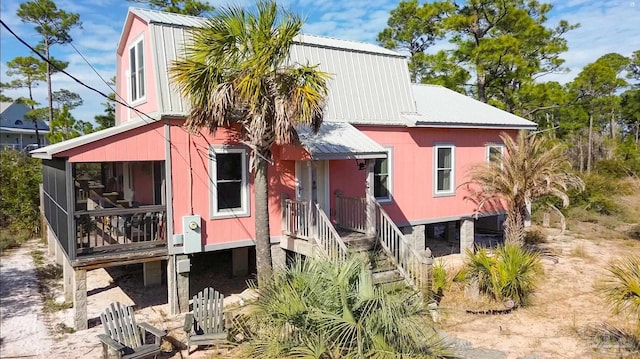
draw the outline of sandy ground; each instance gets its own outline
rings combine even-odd
[[[609,238],[595,239],[580,239],[571,234],[559,236],[559,231],[551,229],[548,243],[541,245],[554,256],[543,258],[544,275],[530,307],[518,309],[509,314],[497,315],[481,315],[467,314],[465,309],[489,309],[486,304],[477,307],[463,295],[460,288],[451,290],[441,302],[442,328],[452,336],[469,341],[474,345],[505,352],[509,358],[640,358],[640,353],[631,355],[598,346],[587,330],[605,322],[620,326],[630,326],[632,320],[621,316],[614,316],[596,289],[598,281],[603,277],[607,263],[616,258],[620,258],[628,254],[640,252],[640,241]],[[453,272],[455,265],[463,262],[461,258],[450,257],[443,259]]]
[[[613,353],[598,348],[585,332],[588,327],[605,322],[620,325],[631,322],[625,318],[612,315],[604,301],[597,293],[594,286],[604,273],[604,266],[611,260],[640,250],[640,241],[610,238],[596,239],[582,239],[570,233],[561,235],[551,230],[548,242],[542,246],[554,256],[543,258],[544,277],[530,307],[520,308],[509,314],[501,315],[474,315],[466,313],[465,309],[479,309],[478,304],[465,299],[462,288],[453,288],[446,292],[440,307],[440,328],[453,337],[469,342],[474,346],[498,351],[500,355],[486,357],[529,358],[630,358],[634,356]],[[89,330],[68,334],[60,331],[61,323],[72,327],[72,310],[65,310],[43,316],[41,309],[42,305],[33,274],[33,263],[29,253],[35,246],[46,252],[43,245],[35,241],[1,259],[1,291],[0,358],[19,357],[101,358],[101,348],[95,336],[103,331],[97,316],[109,303],[116,301],[135,306],[137,320],[147,322],[167,331],[172,344],[185,342],[182,327],[184,315],[170,316],[166,301],[166,284],[146,289],[142,284],[142,267],[138,265],[88,271],[87,277]],[[246,289],[245,278],[232,279],[220,268],[230,268],[224,259],[204,258],[201,263],[194,262],[194,267],[207,267],[213,274],[192,278],[191,290],[193,294],[208,284],[223,289],[224,294],[239,293]],[[165,342],[162,358],[186,358],[186,351]],[[204,358],[219,357],[217,349],[200,349],[191,353],[190,358]],[[461,255],[450,255],[442,257],[451,271],[463,261]],[[51,288],[59,294],[61,298],[61,288]],[[229,301],[236,301],[238,296],[229,296]]]
[[[53,339],[49,336],[47,319],[42,312],[42,300],[38,290],[38,286],[35,274],[35,268],[30,253],[33,248],[37,246],[37,242],[31,241],[19,249],[12,251],[10,255],[4,256],[0,259],[0,358],[47,356],[53,343]]]

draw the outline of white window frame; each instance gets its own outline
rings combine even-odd
[[[216,219],[238,217],[246,217],[250,216],[250,208],[249,173],[247,157],[247,149],[242,147],[211,147],[210,152],[210,201],[211,205],[210,212],[210,219]],[[241,164],[242,168],[241,205],[239,208],[224,209],[218,210],[217,173],[217,154],[228,154],[230,153],[240,153],[242,160]]]
[[[131,104],[139,104],[146,101],[147,88],[146,83],[147,78],[145,62],[146,62],[146,57],[144,39],[144,33],[135,39],[127,49],[127,55],[129,58],[129,65],[126,71],[127,87],[128,97]],[[132,65],[131,50],[134,50],[135,61],[137,65],[135,73],[135,84],[137,97],[133,98],[131,78],[132,77],[131,70]],[[141,66],[139,63],[139,58],[138,45],[141,44],[143,60]],[[144,90],[144,94],[140,95],[141,86]],[[139,73],[142,72],[142,82],[140,79]]]
[[[388,177],[387,183],[388,195],[385,197],[375,197],[376,201],[380,203],[388,203],[392,201],[393,193],[393,147],[388,147],[384,146],[387,153],[387,157],[386,159],[388,164],[387,166],[388,170],[387,179]],[[375,194],[375,179],[376,175],[374,171],[374,183],[372,184],[374,187],[374,196]]]
[[[433,167],[433,190],[434,196],[448,196],[455,195],[456,184],[455,177],[455,172],[456,160],[455,151],[456,145],[449,143],[434,144]],[[450,188],[445,190],[438,190],[438,174],[439,170],[438,165],[438,153],[439,149],[443,149],[448,147],[451,151],[451,157]]]
[[[484,147],[486,148],[485,153],[485,158],[487,163],[491,162],[490,152],[491,148],[499,148],[500,150],[500,155],[504,157],[505,148],[504,144],[496,143],[489,143]],[[501,164],[500,163],[502,169],[502,162]]]

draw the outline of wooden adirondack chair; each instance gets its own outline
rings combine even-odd
[[[108,359],[108,348],[112,349],[116,352],[118,359],[135,359],[155,357],[160,353],[161,338],[166,335],[166,332],[158,329],[146,323],[136,323],[132,307],[126,306],[118,302],[110,304],[100,316],[101,321],[106,334],[97,335],[103,346],[103,358]],[[145,338],[147,333],[152,333],[155,337],[155,342],[152,344],[146,344]]]
[[[220,293],[212,288],[206,288],[193,297],[193,311],[185,316],[184,330],[187,338],[187,354],[192,344],[197,346],[222,344],[226,342],[227,334],[225,328],[223,306],[224,296]]]

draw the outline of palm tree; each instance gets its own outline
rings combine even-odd
[[[505,224],[505,238],[507,242],[521,243],[523,237],[525,220],[530,219],[530,206],[534,200],[544,197],[554,197],[560,200],[563,207],[568,206],[569,202],[567,191],[572,188],[584,189],[584,183],[580,178],[570,172],[571,165],[564,154],[562,146],[558,144],[552,145],[542,137],[538,137],[534,134],[526,135],[524,131],[520,131],[516,140],[504,132],[499,135],[505,146],[506,154],[497,160],[481,164],[472,168],[469,174],[470,180],[466,183],[471,193],[468,197],[476,203],[478,211],[488,205],[499,206],[499,202],[507,206],[507,220]],[[547,200],[546,205],[562,215],[556,206]]]
[[[636,335],[640,335],[640,255],[634,255],[624,258],[610,264],[607,270],[608,272],[601,288],[606,298],[612,306],[615,313],[626,310],[636,318]]]
[[[268,198],[267,165],[271,157],[271,149],[274,144],[286,144],[294,142],[297,138],[295,126],[299,124],[310,125],[316,132],[322,123],[328,75],[317,70],[315,66],[294,66],[287,63],[288,55],[296,35],[301,31],[303,20],[296,15],[279,9],[274,2],[258,2],[256,12],[247,11],[239,6],[220,9],[209,19],[204,27],[193,32],[193,42],[187,44],[185,57],[174,62],[171,68],[172,78],[184,96],[190,100],[191,108],[185,126],[193,132],[205,127],[213,133],[219,127],[237,125],[242,142],[252,149],[251,165],[254,175],[254,187],[256,207],[255,220],[255,232],[258,278],[259,285],[271,276],[272,268],[271,261]]]
[[[422,297],[407,287],[387,291],[373,284],[368,262],[363,259],[353,256],[340,263],[310,258],[299,259],[289,267],[275,272],[271,280],[260,288],[260,295],[257,301],[242,309],[235,326],[248,341],[239,348],[242,357],[259,358],[400,358],[425,358],[444,357],[447,353],[445,346],[437,339],[437,335],[432,326]]]

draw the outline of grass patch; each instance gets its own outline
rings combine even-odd
[[[630,239],[640,240],[640,224],[638,224],[629,229],[629,230],[627,234]]]
[[[30,232],[26,230],[13,230],[6,228],[2,228],[0,231],[0,253],[4,254],[5,251],[9,249],[16,248],[20,246],[27,241],[32,237]]]
[[[547,242],[547,232],[540,228],[531,228],[525,232],[524,239],[524,243],[529,245],[533,245],[545,243]]]
[[[571,250],[570,255],[573,257],[585,259],[589,258],[589,256],[586,251],[583,245],[579,244],[581,245],[577,245]]]
[[[43,251],[38,250],[33,250],[31,253],[35,266],[35,272],[38,284],[38,290],[42,297],[43,301],[43,310],[45,313],[49,313],[72,308],[72,303],[68,302],[57,302],[55,298],[53,289],[60,286],[60,282],[63,276],[63,272],[62,267],[56,264],[46,264]]]

